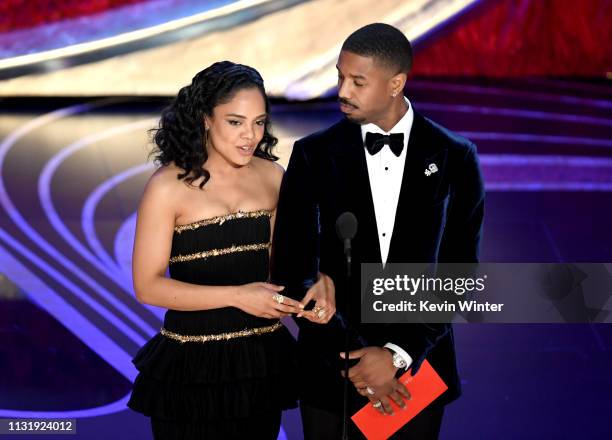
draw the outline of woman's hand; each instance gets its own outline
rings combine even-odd
[[[296,317],[303,317],[314,323],[323,324],[328,323],[336,312],[335,287],[332,279],[323,273],[319,273],[319,279],[307,292],[301,302],[305,306],[312,300],[316,301],[313,309],[306,311],[301,311]]]
[[[256,282],[237,286],[237,291],[235,301],[235,306],[245,312],[258,317],[269,318],[279,318],[302,312],[303,308],[302,304],[280,293],[285,287],[263,282]]]

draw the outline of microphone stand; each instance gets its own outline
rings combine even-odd
[[[344,321],[345,332],[344,351],[344,372],[343,395],[343,417],[342,440],[348,440],[348,400],[349,380],[348,376],[349,368],[349,315],[350,311],[348,290],[350,290],[351,266],[352,261],[351,252],[351,241],[355,236],[357,231],[358,223],[357,219],[353,213],[349,212],[344,212],[338,218],[336,222],[336,231],[344,246],[344,253],[346,264],[346,274],[344,288],[345,288]]]
[[[344,370],[343,397],[343,419],[342,440],[348,440],[348,394],[349,380],[348,376],[349,370],[349,333],[348,329],[349,317],[349,306],[348,293],[345,297],[345,305],[344,309],[346,322],[345,329],[345,333]],[[351,266],[352,264],[350,239],[345,239],[345,256],[346,266],[345,289],[349,291],[349,286],[351,274]]]

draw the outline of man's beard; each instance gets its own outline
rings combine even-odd
[[[364,118],[353,117],[347,114],[345,114],[343,113],[344,116],[348,121],[353,122],[358,124],[362,124],[365,120]]]

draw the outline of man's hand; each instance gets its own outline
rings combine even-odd
[[[349,359],[360,359],[357,365],[349,369],[349,378],[357,390],[360,394],[369,398],[375,408],[383,414],[394,414],[390,403],[390,399],[403,409],[405,406],[404,399],[410,400],[410,394],[404,385],[395,379],[397,368],[393,366],[393,358],[391,352],[385,348],[377,347],[365,347],[361,349],[349,352]],[[344,359],[344,352],[339,355]]]
[[[319,273],[319,278],[317,282],[311,286],[302,300],[302,305],[306,306],[310,301],[315,300],[314,308],[308,311],[302,310],[297,316],[298,318],[303,317],[314,323],[324,324],[328,323],[336,312],[335,287],[333,280],[328,276],[323,273]]]

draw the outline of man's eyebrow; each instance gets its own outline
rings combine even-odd
[[[357,75],[349,74],[348,76],[354,79],[361,79],[366,80],[367,78],[365,76],[358,74]],[[336,67],[339,73],[341,73],[340,70],[336,64]]]

